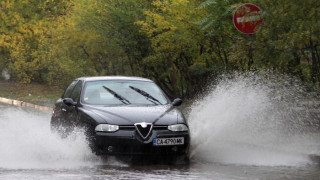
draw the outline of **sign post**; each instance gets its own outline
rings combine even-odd
[[[249,34],[250,38],[250,45],[248,53],[248,57],[249,59],[248,64],[248,68],[250,71],[252,64],[253,66],[253,35],[256,31],[258,26],[264,21],[261,17],[261,9],[257,6],[256,5],[247,3],[248,4],[244,4],[237,8],[234,14],[233,19],[234,24],[238,31],[245,34]]]
[[[255,5],[251,4],[244,4],[237,8],[237,9],[234,14],[233,19],[234,24],[237,29],[238,30],[243,33],[246,34],[251,34],[255,33],[257,26],[263,22],[263,20],[261,17],[261,9]]]

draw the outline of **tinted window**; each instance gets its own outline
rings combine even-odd
[[[78,82],[73,89],[72,93],[71,94],[71,98],[76,102],[79,100],[81,92],[82,86],[82,81],[78,81]]]
[[[117,98],[111,93],[105,88],[107,88],[112,91],[129,101],[131,105],[146,105],[167,104],[168,100],[161,90],[156,84],[152,82],[142,81],[120,81],[110,80],[108,81],[100,81],[86,82],[82,98],[82,102],[89,104],[106,105],[124,105],[128,103],[123,102]],[[148,98],[139,93],[131,87],[144,91],[158,101],[155,101],[150,98]]]
[[[70,98],[71,96],[72,91],[77,82],[77,80],[76,80],[72,82],[65,91],[65,92],[62,98]]]

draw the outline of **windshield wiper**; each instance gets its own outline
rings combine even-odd
[[[105,86],[102,87],[105,89],[115,97],[123,103],[129,105],[127,104],[131,104],[129,100],[126,99],[109,88]]]
[[[162,105],[162,103],[158,100],[146,92],[142,90],[132,86],[129,86],[130,88],[137,92],[145,97],[146,97],[146,99],[155,104],[159,104]]]

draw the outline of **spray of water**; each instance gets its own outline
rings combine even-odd
[[[11,169],[64,169],[84,167],[88,167],[96,165],[102,165],[105,163],[120,164],[111,159],[114,162],[103,161],[92,153],[88,145],[85,137],[83,131],[78,130],[69,136],[68,138],[62,139],[56,134],[51,132],[49,124],[50,114],[33,111],[29,111],[19,108],[1,106],[0,108],[1,112],[0,117],[0,125],[1,129],[0,134],[0,168]]]
[[[280,166],[287,166],[304,165],[310,163],[309,154],[319,154],[320,146],[320,134],[317,133],[319,126],[319,117],[320,111],[317,105],[319,101],[316,95],[306,89],[295,79],[283,76],[267,76],[251,74],[249,75],[233,74],[232,76],[224,76],[214,85],[209,88],[207,95],[197,101],[193,104],[188,118],[191,129],[192,137],[192,149],[191,154],[192,158],[208,162],[214,162],[255,165]]]
[[[282,166],[304,165],[310,163],[308,155],[313,154],[319,154],[320,150],[319,119],[319,98],[306,89],[297,81],[291,78],[280,76],[242,75],[236,74],[230,77],[224,76],[216,83],[210,87],[206,95],[199,99],[192,105],[188,119],[192,135],[192,143],[191,154],[192,158],[200,161],[255,165]],[[61,139],[58,135],[51,133],[49,124],[50,114],[27,111],[23,109],[3,106],[0,105],[0,168],[19,169],[41,168],[54,169],[75,168],[109,164],[124,165],[116,161],[104,162],[91,153],[81,129],[65,139]]]

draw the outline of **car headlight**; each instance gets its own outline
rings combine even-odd
[[[118,130],[119,130],[119,126],[117,125],[104,124],[100,124],[96,126],[95,131],[98,132],[114,132]]]
[[[184,124],[174,124],[176,125],[172,125],[168,126],[168,130],[173,131],[188,131],[188,127]]]

